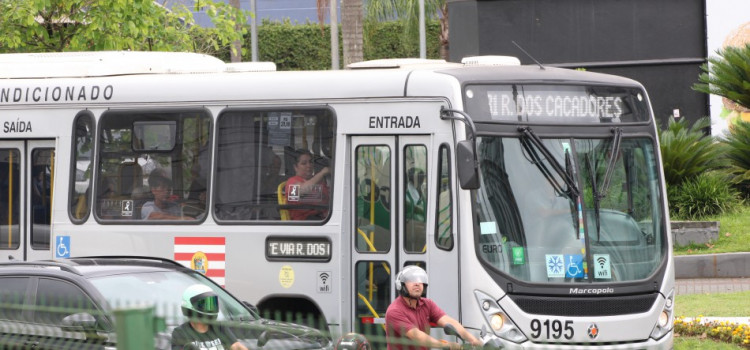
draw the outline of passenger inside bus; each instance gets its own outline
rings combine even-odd
[[[328,214],[329,195],[330,191],[328,186],[326,177],[330,174],[329,166],[325,166],[316,173],[314,171],[314,167],[313,156],[311,152],[305,149],[299,149],[295,151],[295,162],[294,164],[295,176],[290,177],[286,182],[285,190],[288,205],[299,207],[299,209],[289,209],[290,220],[322,220],[326,218]]]
[[[167,176],[166,172],[162,169],[156,169],[148,176],[148,183],[154,199],[145,203],[141,209],[141,219],[146,220],[193,220],[192,217],[182,215],[182,210],[176,199],[172,194],[172,182]]]

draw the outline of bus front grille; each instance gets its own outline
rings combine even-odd
[[[658,293],[641,295],[627,296],[591,297],[584,298],[580,297],[558,297],[544,296],[508,295],[524,312],[532,314],[540,314],[562,316],[602,316],[643,313],[649,310],[656,300]]]

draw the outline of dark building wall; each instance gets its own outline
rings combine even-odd
[[[462,57],[476,55],[509,55],[518,57],[523,64],[533,64],[532,60],[514,45],[514,41],[544,65],[578,68],[624,76],[637,80],[645,86],[650,95],[655,115],[664,124],[675,108],[680,110],[680,115],[692,120],[708,115],[708,96],[694,91],[690,88],[697,80],[701,64],[705,63],[707,55],[705,9],[705,0],[448,0],[450,28],[450,61],[459,61]]]

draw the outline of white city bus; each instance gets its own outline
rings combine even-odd
[[[436,60],[389,60],[358,63],[343,71],[278,72],[268,63],[227,64],[207,56],[181,53],[105,52],[0,55],[0,122],[4,126],[0,147],[2,157],[0,260],[102,255],[144,255],[174,259],[202,272],[263,311],[277,316],[309,315],[336,336],[351,331],[383,335],[385,310],[395,297],[394,276],[405,265],[420,264],[430,277],[427,295],[472,331],[509,348],[572,348],[586,345],[611,349],[668,349],[672,347],[674,276],[665,191],[656,128],[646,91],[634,80],[589,72],[517,64],[517,60],[489,56],[454,64]],[[41,181],[48,194],[48,211],[36,213],[32,184]],[[311,162],[316,175],[310,181],[298,159]],[[448,338],[440,329],[432,329],[434,336]],[[156,220],[154,211],[171,214]]]

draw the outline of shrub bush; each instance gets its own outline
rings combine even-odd
[[[260,61],[267,61],[274,62],[277,66],[277,70],[324,70],[331,69],[331,55],[330,26],[325,24],[322,28],[318,23],[293,23],[287,20],[281,22],[265,20],[257,27],[258,45],[258,57]],[[388,22],[368,22],[363,25],[363,52],[365,60],[388,58],[419,57],[419,51],[418,40],[404,40],[404,24],[398,20]],[[427,58],[435,59],[439,58],[440,43],[439,39],[440,25],[437,20],[430,20],[426,22],[427,52]],[[243,44],[243,61],[251,61],[251,34],[249,26]],[[230,60],[228,48],[224,48],[216,56],[226,61]],[[339,28],[339,55],[341,64],[343,64],[343,45],[341,37],[342,32]]]
[[[732,212],[736,211],[742,203],[739,192],[735,190],[727,179],[726,175],[717,171],[712,171],[697,175],[693,179],[685,181],[681,184],[676,186],[672,186],[668,188],[668,194],[670,209],[670,215],[674,218],[689,220],[697,220],[709,216]]]
[[[726,145],[726,150],[725,154],[729,164],[728,171],[732,176],[732,181],[742,193],[745,198],[750,197],[750,123],[743,121],[738,121],[730,127],[729,132],[725,140],[721,141]]]
[[[675,122],[674,118],[669,118],[667,130],[660,130],[659,137],[662,160],[665,178],[668,188],[679,186],[683,181],[687,181],[706,171],[719,168],[723,165],[721,144],[715,141],[713,137],[705,134],[703,130],[710,127],[710,120],[707,116],[696,121],[691,127],[685,118]]]

